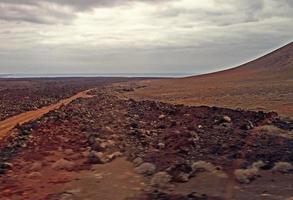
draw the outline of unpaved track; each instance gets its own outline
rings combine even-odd
[[[16,125],[20,125],[30,121],[35,120],[39,118],[43,115],[53,110],[55,110],[59,108],[64,105],[68,104],[74,100],[80,98],[90,98],[91,96],[87,94],[91,89],[90,90],[86,90],[78,93],[77,94],[66,99],[60,100],[58,103],[54,104],[35,110],[26,112],[9,118],[0,122],[0,140],[7,135],[8,132],[13,129]]]
[[[101,200],[124,200],[130,198],[134,198],[140,195],[143,188],[145,188],[145,183],[143,177],[137,174],[136,173],[132,164],[124,158],[118,158],[110,163],[108,163],[101,165],[94,165],[92,169],[78,173],[74,180],[65,184],[64,189],[60,191],[61,193],[65,191],[69,192],[72,191],[78,191],[74,195],[75,199],[87,199],[92,200],[96,199]]]
[[[59,199],[69,197],[83,199],[122,200],[126,198],[138,195],[145,184],[142,177],[135,173],[134,166],[124,158],[119,158],[111,162],[104,165],[96,165],[90,170],[84,170],[79,172],[71,171],[61,171],[50,168],[52,160],[55,161],[66,156],[57,151],[50,151],[51,156],[44,156],[41,160],[35,161],[31,163],[20,156],[14,165],[16,169],[17,163],[27,163],[25,165],[21,164],[20,171],[20,176],[16,176],[14,177],[7,173],[7,177],[11,178],[13,183],[17,183],[21,185],[21,187],[17,189],[14,184],[12,189],[8,187],[2,192],[0,188],[0,199],[2,200],[12,199],[16,200],[21,199],[43,199],[46,197],[50,199]],[[23,113],[0,122],[0,140],[7,136],[10,132],[17,124],[21,124],[38,119],[47,113],[53,110],[59,109],[61,106],[66,105],[78,98],[90,98],[94,96],[86,94],[91,90],[85,90],[69,98],[62,100],[55,104],[36,110]],[[38,170],[43,176],[33,178],[22,174],[30,170],[26,167],[35,162],[43,163],[42,169]],[[58,185],[59,182],[65,183],[67,184]],[[28,193],[33,189],[34,193]],[[17,171],[15,168],[13,174]],[[63,146],[61,142],[59,146]]]

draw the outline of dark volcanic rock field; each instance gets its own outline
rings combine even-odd
[[[127,80],[126,78],[103,78],[100,77],[96,78],[35,78],[31,79],[27,78],[19,79],[0,79],[0,121],[5,119],[11,116],[27,111],[33,110],[55,103],[61,99],[67,98],[73,95],[78,92],[91,88],[97,85],[102,85],[113,82],[119,82]]]

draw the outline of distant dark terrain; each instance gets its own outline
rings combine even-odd
[[[99,86],[111,83],[125,81],[130,79],[124,78],[22,78],[18,79],[8,78],[0,78],[0,121],[6,118],[23,112],[37,109],[50,104],[55,103],[60,100],[71,96],[80,91]]]

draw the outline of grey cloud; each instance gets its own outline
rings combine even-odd
[[[239,24],[253,22],[257,22],[274,17],[287,17],[291,18],[293,15],[293,1],[289,0],[257,0],[251,1],[229,0],[214,0],[215,6],[218,9],[194,8],[180,8],[168,7],[165,9],[159,11],[155,14],[160,18],[178,18],[183,17],[188,18],[192,21],[198,21],[205,22],[211,25],[218,26],[226,26]],[[226,6],[233,8],[234,9],[219,9]],[[272,6],[274,7],[270,9],[266,8]]]
[[[41,3],[54,4],[71,7],[75,9],[76,10],[86,10],[91,9],[97,7],[113,6],[118,5],[131,3],[135,2],[156,3],[160,3],[164,2],[173,1],[174,0],[0,0],[0,3],[5,3],[21,5],[37,5]]]
[[[177,0],[85,0],[17,0],[0,0],[0,19],[7,21],[23,21],[40,24],[55,24],[59,23],[68,24],[75,18],[78,12],[86,12],[98,7],[109,7],[119,5],[130,5],[135,2],[143,2],[152,4],[157,3],[171,2]],[[220,26],[224,26],[241,23],[256,22],[265,18],[269,18],[273,16],[283,16],[281,17],[293,16],[292,7],[293,9],[293,1],[289,0],[258,0],[250,1],[228,0],[214,0],[216,8],[225,5],[229,5],[235,8],[232,10],[221,10],[195,9],[167,7],[164,9],[160,9],[156,15],[161,18],[180,17],[183,15],[187,16],[192,20],[200,20],[216,24]],[[266,5],[270,5],[274,2],[275,8],[267,12],[265,10]]]
[[[0,20],[9,21],[22,21],[39,24],[56,24],[60,23],[67,24],[71,22],[71,20],[75,18],[77,12],[83,12],[91,10],[98,7],[109,7],[119,5],[130,4],[135,2],[156,3],[160,3],[169,1],[173,0],[0,0]],[[67,8],[67,12],[63,12],[62,8]]]
[[[39,24],[54,24],[61,23],[65,24],[70,22],[75,16],[71,12],[65,11],[57,8],[36,4],[38,5],[22,5],[10,4],[0,3],[0,19],[6,21],[24,21]]]
[[[147,21],[138,21],[139,25],[151,22],[151,26],[142,26],[141,31],[137,31],[137,27],[126,30],[122,29],[120,34],[111,33],[112,25],[108,30],[101,29],[101,34],[96,30],[90,31],[91,27],[96,25],[89,23],[85,31],[75,32],[74,28],[83,29],[77,24],[66,26],[45,26],[46,24],[69,23],[75,18],[77,12],[89,12],[92,8],[132,4],[135,0],[102,0],[98,1],[90,0],[51,0],[0,0],[0,19],[5,20],[5,24],[0,22],[0,59],[1,63],[0,71],[8,73],[15,72],[37,73],[72,72],[130,72],[134,71],[143,72],[187,72],[196,73],[207,72],[235,66],[292,40],[293,24],[292,16],[293,0],[257,0],[253,1],[241,0],[215,0],[216,4],[213,8],[192,9],[187,5],[176,7],[166,4],[147,13]],[[112,40],[113,46],[108,46],[102,42],[95,45],[95,41],[107,41]],[[69,43],[58,40],[58,31],[62,32],[60,39],[69,38]],[[75,35],[92,40],[78,40],[73,43]],[[166,1],[136,0],[142,2],[161,3]],[[17,24],[13,21],[25,21],[39,24],[35,25],[29,23]],[[155,30],[159,33],[159,38],[153,38]],[[195,26],[202,26],[197,29]],[[134,18],[137,16],[128,16]],[[134,37],[138,35],[143,37]]]

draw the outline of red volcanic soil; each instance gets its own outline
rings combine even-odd
[[[211,74],[180,79],[133,81],[121,84],[122,79],[86,79],[30,80],[0,81],[1,113],[0,119],[7,118],[0,123],[0,174],[0,200],[13,200],[32,199],[36,200],[87,199],[120,200],[235,200],[273,199],[277,200],[292,199],[293,177],[293,123],[291,119],[280,116],[275,112],[251,111],[241,109],[246,108],[254,110],[275,110],[284,115],[292,115],[292,43],[274,52],[240,67]],[[192,106],[183,104],[204,104],[199,106]],[[70,96],[85,89],[85,91],[71,97]],[[36,109],[26,113],[26,109]],[[48,107],[38,108],[44,104]],[[215,107],[215,105],[231,108]]]
[[[139,99],[153,99],[176,104],[181,103],[188,105],[204,105],[225,107],[232,108],[241,108],[255,110],[276,111],[282,115],[293,116],[293,42],[265,56],[235,68],[209,74],[178,79],[156,80],[149,80],[138,82],[139,88],[133,92],[130,92],[128,96]]]
[[[92,98],[77,99],[67,105],[46,114],[41,118],[17,127],[0,141],[0,199],[16,200],[21,199],[47,200],[72,199],[134,200],[142,199],[149,200],[195,200],[236,199],[245,200],[260,199],[264,196],[269,196],[275,199],[282,200],[291,196],[292,169],[288,169],[282,173],[272,169],[279,162],[292,162],[293,156],[292,122],[282,119],[275,113],[254,112],[202,106],[198,107],[168,104],[154,101],[139,101],[121,98],[126,92],[135,88],[108,87],[98,88],[89,92]],[[253,163],[261,160],[263,164],[254,176],[248,177],[246,185],[235,182],[234,171],[239,168],[250,169]],[[199,161],[203,163],[200,168],[195,168],[193,164]],[[167,180],[158,175],[159,172],[167,175]],[[159,177],[154,184],[155,174]]]

